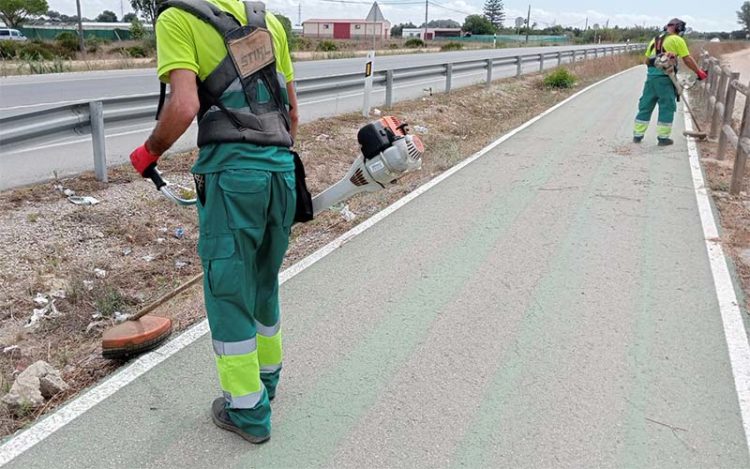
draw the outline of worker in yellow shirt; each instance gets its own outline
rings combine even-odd
[[[261,443],[271,438],[270,401],[274,398],[282,365],[282,352],[278,286],[278,273],[287,247],[296,207],[294,160],[290,150],[297,130],[298,112],[293,70],[283,25],[259,2],[243,2],[239,0],[172,0],[162,3],[156,26],[159,79],[170,84],[170,97],[160,115],[160,119],[149,139],[131,154],[131,163],[141,175],[151,174],[158,159],[198,117],[198,157],[192,169],[196,180],[200,237],[198,247],[204,273],[204,297],[220,385],[224,394],[213,402],[211,412],[215,425],[234,432],[252,443]]]
[[[646,132],[654,109],[658,102],[659,108],[657,127],[658,146],[672,145],[671,133],[676,105],[677,94],[672,81],[666,73],[654,65],[657,58],[664,54],[669,54],[676,62],[677,58],[682,58],[685,64],[696,73],[698,80],[704,80],[707,76],[706,72],[700,69],[695,61],[690,55],[688,47],[682,36],[686,28],[686,22],[676,18],[669,21],[662,34],[651,41],[646,51],[647,77],[642,95],[639,102],[639,111],[635,119],[634,132],[634,143],[640,143],[643,139]]]

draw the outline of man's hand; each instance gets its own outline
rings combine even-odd
[[[144,174],[148,168],[149,168],[157,163],[159,156],[152,153],[148,150],[146,144],[144,144],[135,149],[130,156],[131,163],[136,170],[142,177],[146,177]]]
[[[696,71],[698,81],[701,81],[707,79],[708,75],[706,71],[699,69],[698,69],[697,73]]]

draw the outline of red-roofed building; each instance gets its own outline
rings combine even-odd
[[[344,39],[366,39],[374,37],[372,36],[388,39],[391,25],[383,16],[376,1],[372,7],[366,19],[310,19],[303,21],[303,36],[317,38]]]

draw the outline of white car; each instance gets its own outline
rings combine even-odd
[[[721,42],[720,38],[716,37],[715,37],[711,39],[710,42],[715,43]]]
[[[0,28],[0,41],[6,40],[17,41],[27,41],[27,39],[19,30],[7,28]]]

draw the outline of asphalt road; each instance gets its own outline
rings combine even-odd
[[[281,387],[273,406],[273,438],[258,448],[212,425],[208,405],[219,392],[208,336],[203,336],[12,461],[11,468],[316,467],[590,467],[731,468],[750,467],[750,461],[687,155],[678,113],[673,148],[657,148],[653,128],[641,146],[630,143],[632,121],[644,74],[640,67],[598,86],[536,122],[282,285],[286,358]]]
[[[48,136],[38,145],[4,146],[0,166],[0,190],[76,174],[93,169],[93,149],[89,135],[66,134],[58,136]],[[18,80],[53,80],[63,78],[63,82],[33,86],[40,91],[35,102],[42,103],[52,98],[43,94],[59,87],[74,86],[65,96],[72,97],[84,92],[93,97],[102,92],[99,87],[112,87],[119,94],[132,92],[136,88],[117,88],[123,82],[130,86],[135,77],[122,79],[121,75],[144,73],[143,71],[120,71],[109,77],[98,73],[77,75],[28,77]],[[300,97],[300,113],[302,123],[349,112],[361,112],[363,103],[363,90],[344,89],[340,91]],[[136,121],[126,121],[105,125],[107,165],[121,164],[128,161],[129,153],[147,138],[154,125],[154,119],[149,117]],[[385,69],[397,66],[443,63],[447,60],[465,60],[517,54],[518,49],[490,50],[380,57],[376,58],[376,69]],[[438,76],[398,79],[394,82],[393,101],[418,98],[426,93],[439,92],[445,90],[445,77]],[[363,70],[366,58],[298,63],[298,76],[328,75]],[[457,88],[483,82],[487,78],[484,70],[468,71],[455,70],[452,79],[452,87]],[[171,148],[169,153],[178,153],[190,150],[195,147],[197,130],[195,125]],[[516,64],[493,66],[493,79],[515,76]],[[371,106],[380,108],[385,102],[385,89],[377,86],[371,95]],[[538,63],[523,63],[523,74],[538,71]],[[520,48],[525,53],[536,51],[550,52],[566,48]],[[28,112],[34,106],[10,109],[8,113]],[[554,68],[558,61],[549,59],[544,62],[545,69]],[[156,83],[151,69],[147,79],[152,86]],[[12,96],[31,92],[27,85],[22,85],[28,88],[26,92],[3,93]],[[141,88],[140,94],[152,89]],[[563,58],[566,63],[571,58]]]

